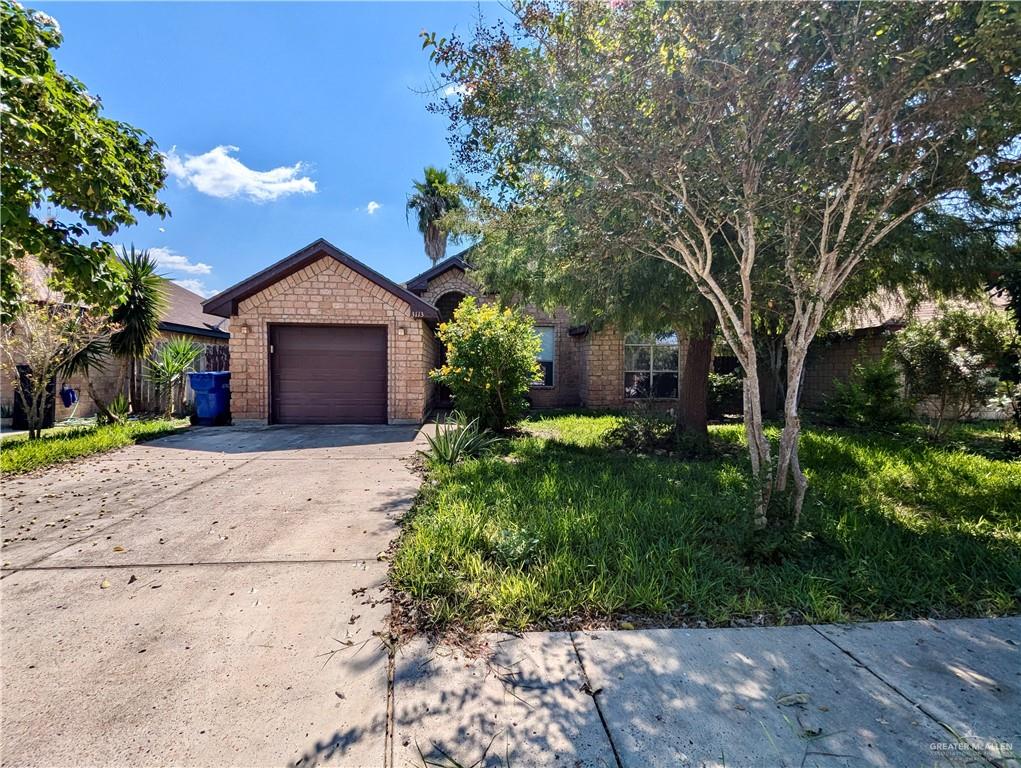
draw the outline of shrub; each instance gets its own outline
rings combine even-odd
[[[108,408],[109,412],[114,416],[117,421],[125,421],[130,413],[130,403],[126,395],[122,393],[118,393],[110,402]]]
[[[541,370],[536,360],[540,350],[540,342],[531,319],[515,310],[503,309],[491,304],[478,305],[473,297],[468,297],[456,308],[452,321],[439,325],[439,338],[446,348],[446,363],[430,374],[433,379],[449,388],[456,407],[468,417],[478,419],[481,425],[501,432],[521,417],[527,408],[526,396],[530,385],[540,377]]]
[[[997,384],[996,367],[1018,342],[1010,316],[1006,313],[989,310],[975,312],[952,307],[931,321],[912,323],[895,337],[893,344],[894,353],[904,372],[910,399],[916,404],[924,404],[930,433],[936,439],[943,437],[956,422],[969,417],[993,395]]]
[[[710,418],[719,419],[726,413],[740,413],[742,409],[742,394],[743,382],[741,377],[735,373],[718,374],[710,371],[708,379],[708,397],[707,410]]]
[[[657,450],[668,450],[674,447],[677,437],[676,425],[660,416],[646,413],[635,413],[623,417],[605,433],[604,440],[608,447],[635,452],[647,452]]]
[[[165,403],[165,413],[169,416],[175,409],[176,404],[178,412],[183,410],[183,401],[185,374],[192,370],[195,362],[202,353],[202,347],[186,338],[174,338],[157,347],[148,365],[148,373]]]
[[[490,452],[501,442],[501,438],[488,429],[481,428],[477,419],[466,420],[463,416],[457,415],[444,423],[437,423],[433,436],[425,435],[429,448],[422,452],[431,463],[453,465],[467,458],[474,458]]]
[[[891,355],[885,354],[876,360],[859,362],[855,365],[851,375],[846,382],[835,381],[835,392],[827,401],[824,412],[827,419],[841,425],[856,426],[890,426],[902,423],[908,418],[910,411],[904,397],[900,371]]]

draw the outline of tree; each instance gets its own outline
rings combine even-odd
[[[431,372],[431,377],[451,390],[455,407],[470,419],[478,419],[480,424],[498,431],[503,431],[523,414],[527,406],[526,397],[529,387],[542,374],[536,359],[541,347],[531,317],[509,308],[502,309],[494,304],[477,304],[474,297],[466,297],[456,309],[452,321],[440,324],[437,335],[446,347],[446,360],[442,367]]]
[[[138,412],[141,399],[138,362],[150,353],[159,335],[159,324],[168,302],[164,278],[157,273],[158,264],[148,251],[136,251],[133,244],[129,250],[123,248],[120,259],[125,275],[125,286],[124,297],[114,310],[112,318],[120,329],[110,337],[110,348],[113,354],[128,362],[129,396],[132,409]]]
[[[663,4],[649,0],[635,3],[515,3],[515,28],[479,28],[470,40],[425,38],[445,78],[463,95],[449,107],[459,163],[488,182],[493,198],[504,205],[542,207],[548,197],[579,200],[570,213],[594,229],[611,200],[643,210],[657,236],[637,245],[637,253],[679,269],[712,306],[724,337],[744,370],[745,430],[756,488],[753,525],[797,523],[808,484],[798,456],[800,385],[809,346],[853,276],[873,270],[887,238],[918,215],[980,199],[992,206],[1016,198],[1020,113],[1016,81],[1021,54],[1015,45],[1019,11],[1006,3],[849,4],[695,3]],[[776,456],[763,428],[755,326],[768,299],[778,295],[786,361],[783,431]],[[576,274],[589,267],[584,258],[573,265]],[[983,206],[971,206],[970,214],[984,216]]]
[[[416,213],[418,230],[423,235],[426,254],[434,265],[444,258],[449,232],[442,220],[449,213],[461,207],[461,195],[458,186],[450,182],[446,171],[431,166],[424,168],[424,181],[413,181],[415,192],[407,200],[407,211]]]
[[[165,180],[164,162],[153,140],[131,125],[100,116],[101,103],[77,79],[58,71],[50,51],[60,46],[63,37],[55,20],[40,11],[28,11],[13,0],[0,0],[0,19],[4,32],[4,53],[0,69],[0,83],[4,96],[4,108],[0,113],[0,127],[5,141],[0,168],[3,178],[3,201],[0,210],[0,320],[7,323],[17,310],[21,289],[13,262],[29,254],[53,268],[69,301],[112,305],[121,293],[121,273],[111,244],[87,239],[93,229],[106,238],[123,226],[136,223],[136,213],[167,215],[169,209],[156,198]],[[43,212],[57,210],[60,217]]]
[[[55,376],[69,376],[69,369],[82,351],[103,341],[110,333],[110,323],[104,314],[92,312],[89,308],[50,301],[25,301],[13,322],[2,325],[2,345],[5,367],[15,382],[15,395],[23,406],[28,424],[29,439],[39,438],[44,420],[49,387]]]

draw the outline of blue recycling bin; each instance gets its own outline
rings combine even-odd
[[[208,426],[228,424],[230,419],[230,410],[229,406],[230,394],[229,386],[230,372],[190,372],[189,381],[194,394],[195,423]]]

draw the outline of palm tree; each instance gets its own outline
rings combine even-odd
[[[425,181],[413,181],[414,192],[407,201],[407,211],[416,211],[419,231],[423,235],[426,254],[435,266],[444,257],[449,233],[441,225],[441,219],[446,214],[461,207],[462,203],[460,192],[456,184],[450,182],[446,171],[430,166],[424,169]]]
[[[138,361],[149,354],[159,335],[159,323],[168,303],[164,278],[157,273],[158,262],[145,250],[137,252],[132,244],[130,251],[122,248],[121,262],[126,272],[126,288],[124,301],[114,309],[111,320],[120,328],[110,337],[110,349],[115,356],[127,361],[129,370],[129,393],[132,410],[139,411],[141,397]]]

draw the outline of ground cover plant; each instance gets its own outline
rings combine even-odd
[[[751,528],[745,511],[752,491],[740,424],[711,427],[717,457],[687,462],[653,453],[639,454],[605,446],[605,435],[620,422],[614,415],[557,415],[524,421],[524,434],[507,441],[502,455],[434,468],[394,555],[392,577],[402,606],[419,626],[467,629],[569,627],[606,623],[644,625],[812,622],[1008,614],[1021,609],[1021,465],[999,451],[998,425],[962,425],[941,445],[932,445],[918,425],[908,425],[897,435],[824,427],[807,427],[804,448],[811,460],[813,486],[798,535],[773,539]]]
[[[18,474],[126,446],[135,443],[171,434],[186,426],[187,421],[178,419],[131,420],[102,426],[90,425],[47,430],[39,439],[29,440],[23,435],[14,435],[4,438],[0,444],[0,473],[7,475]]]

